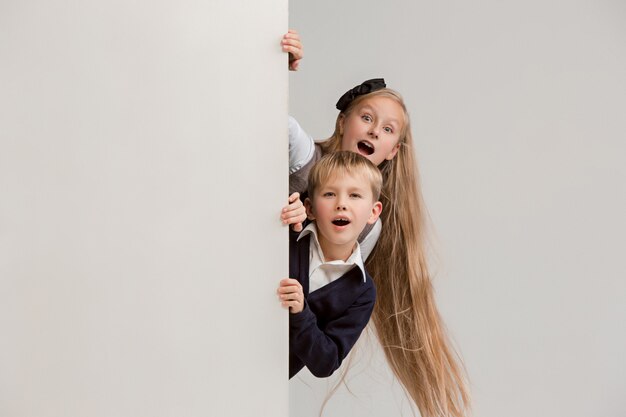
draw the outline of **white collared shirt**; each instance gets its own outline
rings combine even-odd
[[[299,235],[298,240],[309,234],[313,234],[310,240],[309,257],[309,293],[310,293],[334,281],[342,276],[356,266],[360,268],[364,282],[366,281],[365,268],[364,266],[359,243],[357,241],[353,251],[349,258],[345,261],[341,260],[337,260],[325,262],[323,253],[318,240],[317,234],[318,232],[314,222],[308,225]]]

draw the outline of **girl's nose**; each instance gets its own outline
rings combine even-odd
[[[375,126],[371,126],[371,127],[368,133],[371,137],[378,139],[378,128]]]

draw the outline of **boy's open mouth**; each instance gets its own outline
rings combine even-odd
[[[357,144],[359,151],[365,155],[371,155],[374,153],[374,149],[373,145],[366,141],[359,141]]]
[[[345,226],[349,224],[350,224],[350,220],[343,218],[339,218],[334,220],[333,219],[332,223],[337,226]]]

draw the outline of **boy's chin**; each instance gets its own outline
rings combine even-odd
[[[325,241],[334,245],[344,245],[348,244],[352,242],[356,242],[358,235],[355,236],[354,233],[350,233],[346,230],[337,231],[335,230],[330,230],[328,231],[320,231]]]

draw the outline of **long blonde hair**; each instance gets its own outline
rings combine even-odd
[[[406,119],[400,137],[400,147],[395,157],[380,164],[379,168],[383,176],[383,187],[380,199],[384,208],[381,217],[383,225],[380,237],[373,251],[367,260],[366,267],[375,281],[377,292],[377,300],[372,317],[376,332],[391,368],[424,417],[463,417],[469,412],[470,400],[464,369],[458,356],[448,340],[445,328],[436,307],[434,292],[427,263],[426,234],[427,214],[421,191],[408,113],[402,97],[393,90],[385,88],[358,97],[338,116],[334,134],[320,145],[324,154],[341,149],[342,137],[340,123],[361,101],[374,97],[384,97],[391,98],[401,105]]]

